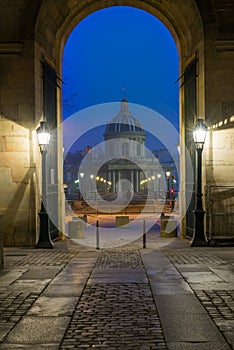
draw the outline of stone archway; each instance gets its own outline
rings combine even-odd
[[[205,106],[204,99],[204,39],[202,21],[196,4],[194,0],[190,0],[185,2],[182,0],[168,4],[162,1],[150,2],[147,0],[140,1],[126,0],[114,1],[116,0],[106,0],[100,1],[96,0],[89,2],[83,0],[78,3],[71,0],[64,0],[62,3],[58,0],[49,0],[42,3],[38,14],[35,29],[35,61],[36,91],[36,100],[40,100],[41,80],[37,72],[40,71],[40,62],[42,57],[46,57],[52,64],[59,75],[61,75],[61,71],[62,57],[64,46],[69,35],[73,29],[79,22],[92,13],[98,10],[113,6],[131,6],[148,12],[163,22],[172,34],[177,45],[180,59],[180,72],[183,73],[185,68],[189,61],[196,56],[199,60],[197,71],[197,90],[198,100],[197,111],[201,117],[205,115],[204,110]],[[186,209],[185,198],[185,165],[184,150],[181,148],[181,217],[184,217]],[[184,106],[184,94],[183,87],[181,87],[180,94],[180,133],[183,140],[185,139]],[[61,166],[62,156],[62,150],[61,135],[59,135],[58,152],[59,163]],[[41,116],[42,106],[39,102],[35,107],[35,112],[38,119]],[[59,94],[58,99],[58,122],[61,122],[61,98]],[[185,235],[185,221],[183,221],[181,227],[181,234]],[[59,200],[62,204],[63,190],[61,185]],[[59,177],[62,186],[62,174],[60,170]],[[192,125],[195,120],[191,120]]]
[[[65,43],[70,33],[78,23],[93,12],[112,6],[131,6],[148,12],[162,21],[172,34],[177,45],[181,61],[181,68],[186,62],[195,52],[199,53],[203,53],[203,28],[201,18],[195,1],[191,0],[184,2],[182,0],[174,3],[167,4],[161,1],[150,3],[146,0],[141,1],[125,0],[115,1],[117,0],[106,0],[100,1],[96,0],[88,3],[84,0],[75,3],[71,0],[66,0],[62,2],[51,0],[43,2],[38,14],[35,29],[35,42],[41,49],[43,53],[53,61],[59,71],[61,70],[61,57]]]

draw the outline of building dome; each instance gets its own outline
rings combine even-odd
[[[125,98],[123,99],[122,99],[119,113],[107,124],[104,135],[105,139],[109,139],[115,137],[122,137],[128,135],[130,139],[131,138],[135,136],[145,136],[145,132],[142,125],[131,113],[128,108],[128,102],[126,98]]]

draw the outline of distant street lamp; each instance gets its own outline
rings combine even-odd
[[[191,246],[204,246],[209,245],[205,237],[204,230],[204,217],[205,211],[203,210],[202,197],[203,196],[202,191],[202,153],[207,131],[207,127],[203,119],[197,119],[196,125],[193,134],[194,142],[196,147],[197,153],[197,161],[196,192],[196,206],[194,212],[195,219],[193,237],[191,242]]]
[[[51,240],[49,229],[49,219],[47,211],[47,195],[46,172],[46,156],[48,149],[50,137],[50,134],[47,128],[46,122],[42,121],[36,131],[37,131],[38,141],[42,158],[42,189],[41,208],[38,214],[40,219],[40,228],[39,239],[37,243],[35,248],[44,248],[49,249],[53,248],[53,244]]]
[[[165,172],[167,179],[167,194],[166,199],[169,199],[170,197],[170,174],[171,174],[168,168],[166,172],[166,174]]]
[[[63,185],[64,188],[65,200],[67,196],[68,186],[65,182]]]

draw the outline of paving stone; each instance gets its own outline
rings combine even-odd
[[[70,282],[77,284],[84,284],[86,283],[89,276],[88,274],[70,273],[64,273],[60,274],[53,279],[53,283],[57,284],[61,284],[72,283]]]
[[[190,342],[167,342],[168,350],[230,350],[230,347],[222,342],[214,342],[210,341],[212,342],[196,342],[198,343]]]
[[[168,298],[170,295],[174,295],[179,294],[177,295],[186,294],[192,294],[193,292],[189,285],[181,278],[174,282],[175,281],[171,282],[170,281],[169,279],[168,282],[163,283],[161,282],[155,282],[153,279],[150,283],[154,294],[157,295],[168,295]]]
[[[188,283],[198,283],[196,282],[202,283],[219,282],[223,282],[223,279],[222,279],[212,272],[182,272],[182,275]]]
[[[20,276],[19,280],[23,279],[23,280],[27,279],[31,280],[44,279],[51,279],[55,277],[59,272],[61,269],[61,267],[47,267],[45,268],[32,268],[27,271]]]
[[[228,290],[232,291],[233,289],[233,285],[229,283],[224,282],[220,282],[198,283],[200,282],[192,283],[190,282],[189,284],[192,289],[195,290],[204,290],[204,288],[211,291],[214,290]]]
[[[34,348],[34,344],[44,344],[59,343],[61,340],[69,322],[69,317],[34,317],[24,316],[8,335],[5,340],[5,343],[16,344],[31,344],[33,350]]]
[[[3,340],[9,332],[15,325],[15,324],[14,320],[13,322],[5,322],[2,320],[0,324],[0,342],[4,341]]]
[[[72,316],[73,312],[78,300],[78,297],[52,297],[40,296],[33,305],[27,313],[28,316],[40,316],[38,317],[45,316]]]
[[[211,267],[210,269],[217,275],[221,278],[224,280],[222,281],[228,282],[234,285],[234,266],[227,266],[226,265],[219,267],[220,266]]]
[[[175,314],[180,313],[187,314],[185,313],[194,314],[205,312],[205,309],[202,308],[200,303],[199,301],[194,294],[190,293],[192,294],[180,294],[170,295],[170,297],[167,296],[169,295],[157,295],[156,299],[157,303],[158,311],[159,309],[160,313],[164,313],[168,314],[170,313]]]
[[[181,273],[186,272],[211,272],[211,269],[208,267],[203,265],[195,264],[177,264],[177,268]]]
[[[65,295],[65,296],[70,297],[79,297],[82,293],[84,286],[83,284],[77,284],[67,283],[65,284],[61,282],[62,283],[53,283],[53,282],[49,284],[46,289],[43,290],[42,294],[43,296],[52,297],[61,297]]]
[[[24,270],[20,269],[14,269],[16,270],[8,271],[6,270],[1,273],[0,278],[0,285],[3,286],[9,286],[11,284],[23,275],[23,273],[27,271],[27,269]]]
[[[162,316],[162,322],[164,326],[165,333],[165,337],[168,342],[222,342],[223,340],[221,333],[218,333],[216,327],[208,315],[203,313],[194,315],[195,314],[186,314],[186,318],[184,313],[171,314],[173,313],[168,314],[164,313]],[[196,322],[193,320],[196,319]]]
[[[27,280],[18,280],[14,282],[15,283],[11,285],[7,288],[13,292],[14,291],[21,291],[34,292],[38,292],[38,293],[42,292],[45,287],[51,282],[51,279],[47,279],[43,280],[42,279],[38,280],[31,280],[25,279]]]
[[[33,344],[33,348],[32,349],[32,344],[19,344],[17,343],[13,344],[9,344],[4,343],[0,344],[0,349],[3,350],[58,350],[59,348],[59,344],[42,344],[36,345],[38,344]]]

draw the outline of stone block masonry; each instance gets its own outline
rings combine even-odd
[[[3,236],[2,221],[2,215],[0,212],[0,272],[3,268],[4,264],[3,249]]]

